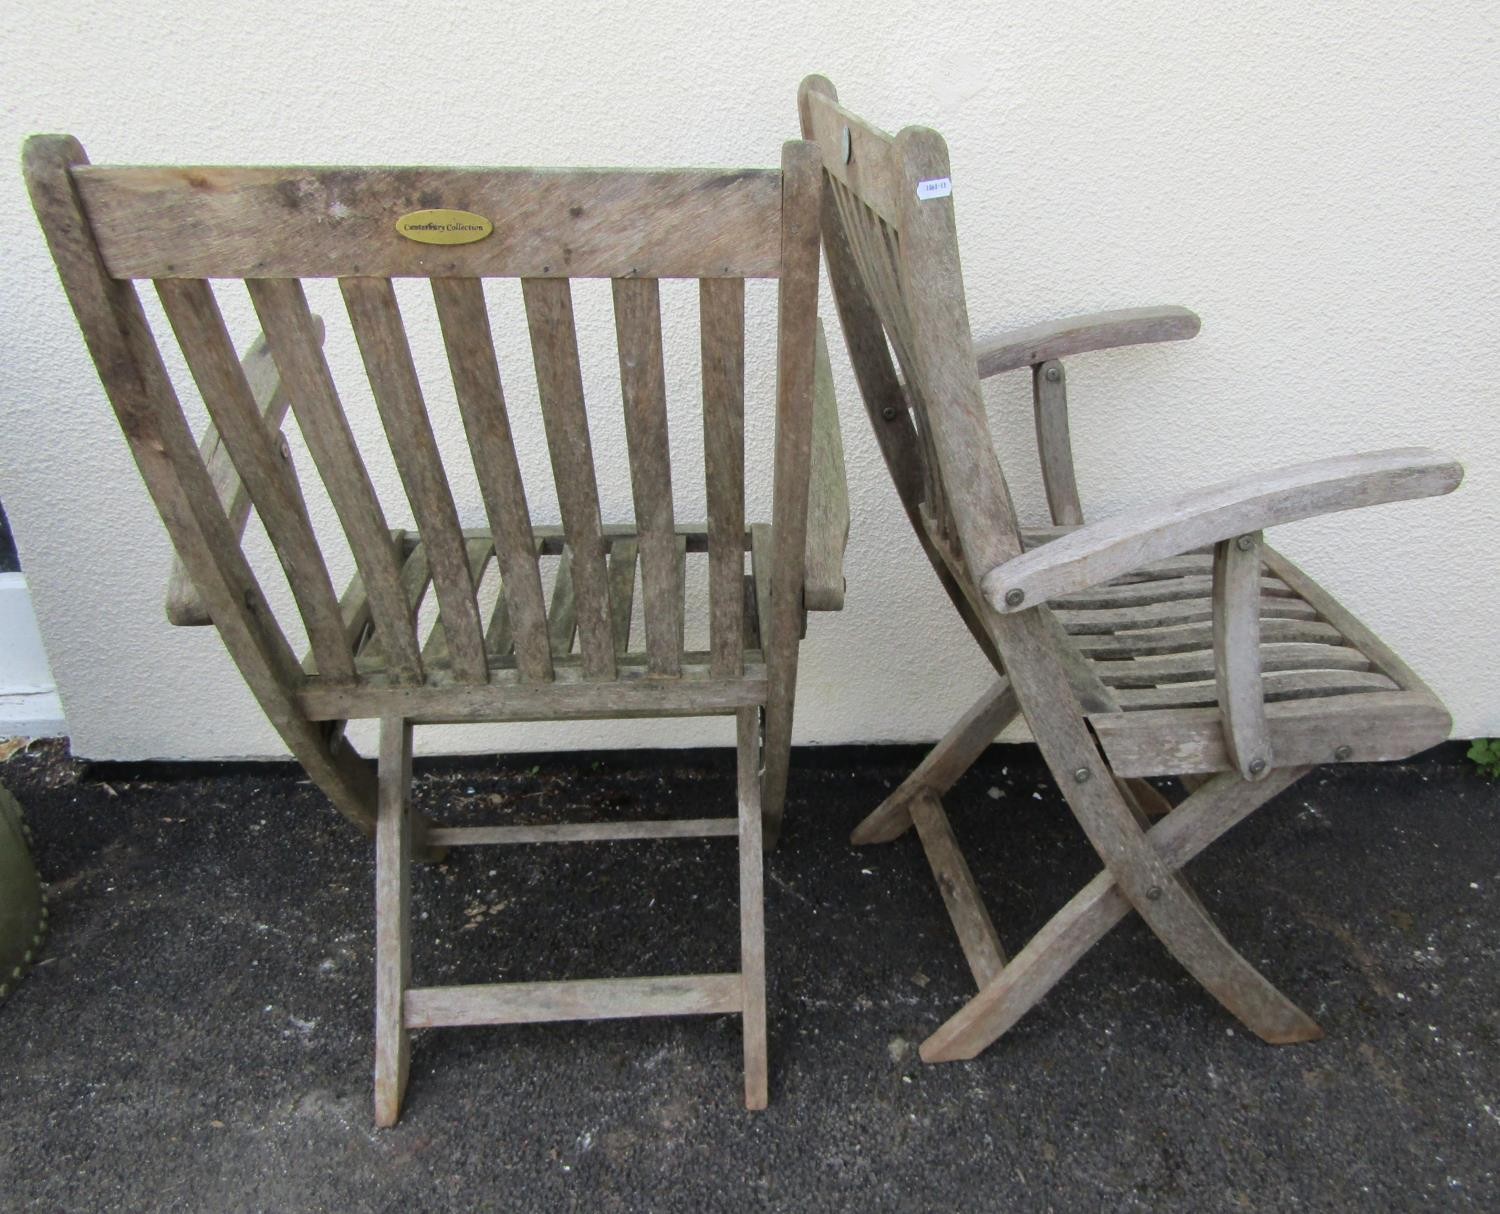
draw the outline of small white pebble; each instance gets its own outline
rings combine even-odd
[[[992,799],[998,800],[1001,796],[1001,790],[996,786],[990,786],[987,791],[987,795]]]
[[[873,875],[872,870],[865,868],[861,870],[862,875]]]
[[[1033,799],[1039,800],[1043,800],[1041,793],[1037,792],[1032,793]]]

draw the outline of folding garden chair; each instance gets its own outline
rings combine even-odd
[[[1134,910],[1202,986],[1264,1040],[1283,1044],[1320,1036],[1318,1026],[1229,945],[1179,870],[1187,861],[1317,763],[1401,759],[1445,739],[1451,722],[1443,706],[1406,665],[1312,580],[1261,540],[1265,527],[1334,511],[1450,492],[1461,481],[1461,466],[1435,451],[1407,449],[1332,458],[1177,494],[1091,523],[1083,519],[1070,451],[1062,358],[1090,350],[1193,336],[1199,320],[1181,308],[1139,309],[1043,325],[984,342],[972,342],[956,243],[948,155],[939,134],[917,127],[889,137],[840,105],[828,80],[804,80],[799,96],[803,133],[822,148],[824,247],[847,346],[884,459],[925,553],[999,678],[908,778],[853,833],[854,844],[888,841],[915,824],[980,992],[922,1044],[928,1062],[973,1057],[1016,1022],[1112,926]],[[1023,714],[1050,770],[1105,867],[1017,954],[1008,960],[939,800],[1018,713]],[[1032,369],[1038,448],[1053,526],[1029,531],[1019,526],[993,446],[980,388],[982,378],[1021,367]],[[1179,776],[1190,793],[1175,809],[1144,777]]]
[[[376,836],[376,1122],[398,1119],[413,1027],[733,1012],[743,1016],[746,1104],[763,1108],[767,1098],[761,848],[778,830],[784,802],[799,641],[807,610],[840,608],[847,511],[835,407],[816,317],[820,172],[812,145],[787,143],[780,171],[95,167],[70,136],[36,136],[25,145],[25,178],[64,285],[109,398],[181,562],[168,598],[174,623],[214,623],[257,700],[307,773],[350,821]],[[738,837],[742,968],[734,973],[450,987],[412,986],[408,870],[414,853],[453,846],[700,836]],[[730,714],[737,720],[738,816],[695,821],[443,828],[410,810],[412,727],[440,723]],[[606,525],[601,513],[569,279],[611,279],[634,519]],[[682,525],[674,515],[659,278],[698,279],[707,522]],[[519,277],[561,524],[534,522],[508,416],[482,279]],[[361,455],[337,392],[301,279],[336,278],[414,525],[394,531]],[[488,526],[463,528],[436,437],[425,403],[392,281],[427,278]],[[770,524],[746,524],[744,421],[745,280],[778,279],[774,479]],[[133,284],[151,279],[212,423],[195,442]],[[331,509],[319,533],[280,426],[289,406]],[[242,280],[264,334],[238,359],[218,299],[237,286],[208,280]],[[686,569],[696,559],[707,567],[706,648],[685,649]],[[380,719],[378,771],[340,738],[347,720]],[[278,613],[255,560],[281,565],[296,610]],[[271,562],[240,540],[252,506],[275,553]],[[631,636],[638,570],[644,636]],[[353,565],[353,579],[340,595],[329,570]],[[300,623],[309,654],[297,658],[288,634]],[[544,602],[543,563],[556,562],[556,585]]]

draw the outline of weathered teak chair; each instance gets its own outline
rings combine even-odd
[[[892,840],[915,824],[980,992],[921,1046],[927,1061],[972,1058],[1018,1020],[1109,929],[1134,909],[1184,966],[1249,1028],[1271,1043],[1311,1040],[1320,1029],[1229,945],[1178,870],[1194,855],[1317,763],[1402,758],[1445,739],[1451,721],[1442,705],[1411,671],[1329,595],[1260,538],[1267,526],[1338,510],[1449,492],[1461,481],[1460,465],[1435,452],[1413,449],[1340,457],[1249,476],[1084,523],[1074,478],[1060,358],[1088,350],[1193,336],[1199,320],[1178,307],[1119,312],[1045,325],[973,344],[958,260],[946,148],[935,131],[912,127],[891,138],[842,107],[827,80],[810,76],[799,93],[803,132],[820,145],[827,180],[823,214],[824,249],[849,351],[879,444],[914,528],[942,582],[1000,677],[905,782],[853,832],[856,845]],[[1104,868],[1015,957],[1007,959],[938,799],[1020,711]],[[980,387],[983,377],[1022,367],[1032,368],[1038,444],[1053,527],[1032,533],[1019,527],[992,444]],[[1190,794],[1174,809],[1144,777],[1181,776]]]
[[[410,1028],[707,1012],[743,1015],[747,1105],[767,1102],[761,850],[782,818],[800,633],[806,608],[840,608],[847,513],[836,413],[816,318],[820,173],[812,145],[787,143],[781,170],[677,171],[94,167],[72,137],[36,136],[24,156],[30,194],[96,366],[185,572],[175,576],[168,612],[176,622],[213,622],[260,704],[306,771],[350,820],[377,837],[376,1119],[396,1121],[407,1071]],[[414,851],[464,845],[701,836],[739,838],[742,969],[726,974],[433,988],[411,986],[407,871]],[[738,817],[539,827],[431,828],[409,810],[412,726],[434,723],[733,714],[738,736]],[[611,278],[635,521],[603,523],[580,372],[569,278]],[[699,279],[707,523],[683,525],[673,517],[659,278]],[[562,525],[533,524],[512,437],[481,279],[520,277]],[[357,448],[321,349],[322,327],[307,305],[301,278],[337,278],[416,529],[392,531]],[[391,279],[428,278],[489,527],[463,529],[425,407]],[[779,279],[773,507],[769,524],[746,525],[744,452],[745,279]],[[341,527],[358,574],[339,597],[279,427],[289,405]],[[213,423],[200,445],[191,434],[132,283],[151,279]],[[253,505],[281,564],[311,646],[297,659],[239,539]],[[240,363],[208,279],[243,279],[264,334]],[[684,652],[685,562],[707,561],[709,649]],[[379,774],[340,740],[345,721],[380,718]],[[544,603],[538,556],[561,557],[550,603]],[[417,613],[429,585],[438,610],[424,641]],[[638,565],[645,637],[630,636]],[[500,582],[491,614],[475,590]]]

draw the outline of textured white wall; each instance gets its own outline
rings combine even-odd
[[[1167,301],[1195,307],[1205,326],[1196,342],[1079,358],[1068,369],[1085,506],[1092,514],[1272,463],[1380,446],[1431,443],[1465,459],[1469,479],[1456,496],[1283,527],[1273,538],[1383,634],[1449,702],[1459,735],[1500,734],[1500,578],[1493,540],[1500,529],[1500,297],[1497,7],[1492,3],[1246,3],[1188,8],[1129,1],[1006,6],[985,2],[755,6],[639,0],[632,4],[448,4],[313,0],[293,6],[19,1],[0,16],[1,143],[49,129],[78,134],[97,162],[775,165],[782,140],[796,134],[795,86],[806,71],[829,74],[849,104],[888,129],[925,122],[947,135],[975,334],[1078,311]],[[15,173],[0,178],[6,272],[0,279],[0,493],[15,526],[78,754],[101,758],[273,755],[282,752],[210,630],[169,629],[160,605],[169,548],[100,391]],[[851,484],[848,610],[811,619],[796,728],[801,743],[933,738],[986,679],[978,656],[908,535],[833,336]],[[725,723],[710,721],[425,731],[429,750],[727,743]],[[988,388],[992,422],[1022,510],[1041,517],[1024,374]],[[495,296],[506,384],[523,416],[536,417],[514,298]],[[615,390],[602,297],[581,300],[588,380],[608,401]],[[629,505],[619,417],[597,408],[595,442],[616,516]],[[700,442],[690,348],[671,365],[674,436],[686,458]],[[412,317],[444,447],[460,443],[430,326]],[[336,326],[330,345],[361,434],[379,430],[349,342]],[[750,367],[751,454],[768,450],[769,348],[763,332]],[[480,517],[472,479],[455,487],[468,517]],[[691,348],[691,300],[669,298]],[[677,485],[683,516],[702,485]],[[542,456],[533,424],[527,459]]]

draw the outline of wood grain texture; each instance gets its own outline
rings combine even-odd
[[[700,281],[699,306],[704,419],[704,450],[709,562],[710,642],[716,674],[735,675],[742,669],[743,596],[741,584],[744,574],[746,549],[744,423],[744,284],[737,279],[707,279]]]
[[[376,1126],[389,1127],[397,1123],[409,1073],[410,1041],[403,1014],[403,997],[411,982],[412,967],[410,932],[410,868],[412,849],[412,827],[409,803],[411,782],[412,732],[410,724],[395,717],[381,721],[379,771],[379,803],[376,843],[375,916],[375,1055],[374,1094]]]
[[[1131,345],[1188,339],[1196,336],[1202,324],[1197,316],[1187,309],[1170,305],[1116,310],[1044,322],[973,343],[975,362],[980,378],[1086,352]]]
[[[284,385],[291,397],[291,407],[346,536],[369,598],[372,620],[384,646],[388,667],[402,679],[418,683],[422,675],[414,622],[400,584],[398,557],[391,544],[390,530],[344,414],[300,283],[293,280],[248,280],[247,287]]]
[[[737,793],[738,807],[741,998],[746,1108],[753,1110],[765,1109],[768,1102],[768,1059],[763,892],[763,852],[761,784],[761,743],[760,710],[749,706],[737,712]]]
[[[738,832],[737,819],[728,817],[713,819],[686,819],[651,821],[573,823],[531,825],[430,828],[427,836],[428,844],[436,847],[533,844],[573,842],[582,843],[671,838],[735,837]]]
[[[1266,726],[1259,625],[1261,536],[1258,532],[1219,542],[1215,547],[1213,587],[1214,670],[1216,697],[1224,724],[1226,748],[1243,778],[1252,780],[1266,777],[1274,760]]]
[[[434,278],[432,290],[460,410],[501,571],[508,639],[513,643],[521,671],[528,679],[546,682],[552,677],[551,652],[547,642],[543,595],[526,494],[516,454],[481,283],[474,278]]]
[[[646,646],[651,673],[674,676],[681,665],[684,593],[677,556],[658,283],[653,279],[617,280],[612,284],[626,435],[639,547]]]
[[[241,371],[260,412],[263,426],[275,439],[284,457],[290,462],[290,452],[279,432],[289,403],[263,335],[257,335],[241,361]],[[242,536],[251,508],[251,498],[219,436],[218,428],[210,420],[200,441],[200,453],[236,537]],[[166,597],[166,614],[169,622],[177,626],[206,626],[212,624],[207,608],[180,559],[174,553]],[[321,318],[313,316],[320,343],[324,332]]]
[[[237,358],[211,288],[206,281],[181,279],[158,282],[158,294],[205,405],[276,552],[302,618],[318,671],[330,677],[352,679],[355,667],[334,590],[297,481],[276,434],[266,428],[261,409]]]
[[[837,400],[821,321],[816,330],[813,423],[811,445],[807,537],[804,580],[804,604],[808,611],[837,611],[843,609],[846,586],[842,565],[849,532],[849,502]]]
[[[1444,454],[1425,448],[1402,448],[1313,461],[1246,476],[1180,494],[1088,524],[1052,542],[993,567],[983,576],[983,590],[992,607],[1001,612],[1024,610],[1062,594],[1098,585],[1134,568],[1209,543],[1322,514],[1451,492],[1462,480],[1462,467]]]
[[[530,278],[523,280],[523,292],[545,428],[563,522],[572,555],[571,580],[577,603],[577,627],[588,677],[603,680],[616,676],[605,552],[596,479],[581,378],[570,288],[566,280]]]
[[[1005,955],[989,913],[979,893],[971,871],[953,835],[949,821],[937,798],[931,792],[923,792],[911,801],[910,812],[970,970],[977,985],[983,987],[1005,966]]]
[[[1037,365],[1033,370],[1033,395],[1035,427],[1044,488],[1051,516],[1055,524],[1069,526],[1082,524],[1084,518],[1080,500],[1072,451],[1067,403],[1066,376],[1062,363],[1053,359]]]
[[[776,277],[780,263],[780,174],[762,170],[465,169],[321,167],[94,167],[78,173],[79,190],[99,237],[109,274],[117,278],[488,277]],[[421,244],[398,236],[394,224],[403,213],[434,207],[468,210],[492,220],[495,231],[477,243],[447,246]]]
[[[739,1012],[741,1001],[741,983],[739,974],[708,974],[666,977],[601,979],[419,988],[408,989],[405,999],[405,1022],[408,1028],[486,1025],[684,1015],[710,1015]]]
[[[193,583],[197,586],[243,679],[296,759],[345,816],[367,834],[374,832],[375,782],[373,767],[346,748],[331,749],[326,730],[305,720],[293,696],[302,673],[250,570],[176,398],[133,288],[108,276],[74,185],[73,173],[88,161],[81,145],[69,136],[34,136],[23,147],[23,167],[28,191],[80,329],[144,482]]]

